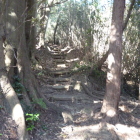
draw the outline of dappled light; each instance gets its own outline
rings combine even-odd
[[[121,0],[115,0],[111,1],[103,0],[35,0],[24,0],[4,1],[0,0],[0,5],[0,96],[0,140],[77,140],[140,140],[140,73],[140,17],[140,4],[139,0],[133,0],[129,1]]]

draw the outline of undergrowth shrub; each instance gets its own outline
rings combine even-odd
[[[27,112],[25,117],[26,119],[27,131],[32,131],[35,127],[35,123],[40,120],[39,119],[40,114],[29,114]]]
[[[22,95],[23,97],[22,93],[24,89],[24,87],[21,82],[21,80],[18,75],[16,75],[13,77],[14,83],[13,82],[12,86],[17,94],[18,98],[22,99]]]
[[[47,107],[42,98],[37,98],[39,99],[33,99],[33,103],[38,104],[41,108],[46,109],[47,109]]]
[[[93,70],[91,71],[90,76],[94,78],[94,81],[96,81],[96,83],[102,85],[100,86],[105,86],[106,80],[106,72],[102,71],[103,70],[98,70],[97,66],[95,65]]]

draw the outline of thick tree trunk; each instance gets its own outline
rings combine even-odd
[[[25,15],[22,14],[22,19],[20,19],[20,13],[19,15],[19,19],[21,20],[22,24],[18,30],[18,34],[19,46],[17,52],[17,62],[19,74],[26,91],[27,91],[28,95],[26,94],[23,95],[28,99],[28,96],[30,100],[31,100],[39,98],[43,98],[44,102],[46,103],[47,107],[61,114],[62,113],[62,109],[61,109],[48,101],[43,94],[39,93],[38,83],[37,82],[34,75],[33,74],[31,68],[31,64],[28,53],[29,50],[26,45],[25,32],[25,20],[24,22]],[[22,0],[22,4],[24,4],[17,7],[20,9],[20,11],[24,11],[25,4],[23,0]],[[27,100],[26,103],[28,103]]]
[[[20,69],[17,64],[19,62],[18,58],[19,54],[18,49],[19,51],[19,46],[22,40],[21,39],[23,34],[20,31],[20,30],[24,25],[24,19],[25,5],[25,1],[21,1],[20,5],[21,5],[22,8],[18,9],[19,5],[19,0],[14,0],[16,1],[7,2],[6,4],[7,8],[6,6],[5,19],[6,30],[8,34],[7,38],[5,42],[6,42],[6,48],[7,52],[5,58],[6,58],[5,61],[8,70],[10,69],[14,70],[13,71],[10,76],[8,74],[8,77],[12,78],[13,77],[19,75]],[[30,101],[27,94],[26,90],[25,90],[21,93],[23,94],[23,98],[27,105],[30,105]],[[29,55],[27,54],[26,54],[27,56]],[[12,10],[12,15],[11,13]],[[23,24],[22,22],[23,20]],[[22,47],[24,47],[23,45]],[[25,28],[24,29],[25,31]],[[11,63],[8,63],[9,62]]]
[[[17,62],[18,70],[23,86],[24,84],[25,90],[28,94],[29,95],[25,94],[24,95],[25,99],[26,97],[26,101],[29,105],[28,96],[31,100],[32,98],[37,99],[37,88],[36,90],[37,86],[36,81],[34,75],[32,74],[31,65],[29,57],[29,50],[27,46],[26,47],[25,30],[25,14],[24,12],[26,8],[25,5],[25,0],[24,1],[22,0],[22,4],[18,5],[18,8],[20,12],[19,13],[18,17],[21,22],[19,23],[20,25],[19,24],[18,34],[18,38],[17,38],[19,42],[19,44],[17,52]],[[21,17],[22,14],[22,19]]]
[[[25,25],[25,31],[27,46],[29,54],[30,59],[33,60],[34,63],[35,57],[34,55],[36,43],[36,27],[34,22],[33,24],[33,20],[36,19],[36,0],[26,0],[27,10],[27,15]]]
[[[3,96],[5,97],[6,103],[7,105],[5,106],[7,110],[10,114],[11,115],[13,120],[14,120],[18,127],[17,126],[18,136],[19,140],[26,140],[28,139],[28,135],[27,135],[25,122],[24,115],[23,111],[16,94],[8,78],[5,64],[5,60],[3,44],[3,38],[2,40],[3,32],[2,19],[0,16],[0,64],[1,62],[0,69],[0,88],[2,91]]]
[[[17,34],[17,29],[16,31],[17,25],[17,21],[16,17],[17,13],[18,12],[16,7],[18,2],[18,0],[16,0],[9,2],[10,1],[5,2],[6,6],[4,14],[4,20],[6,36],[6,39],[4,44],[5,48],[5,64],[7,68],[8,76],[8,77],[11,83],[12,81],[13,83],[13,77],[15,74],[17,68],[16,67],[16,50],[18,45]],[[12,15],[11,13],[12,10]],[[12,25],[12,29],[11,27]]]
[[[110,42],[108,60],[108,68],[106,84],[106,93],[103,101],[103,105],[101,111],[105,116],[107,122],[114,123],[116,123],[118,115],[118,107],[120,95],[121,85],[121,70],[122,52],[122,42],[123,24],[123,19],[125,4],[125,0],[114,0],[112,17],[112,21],[110,37]]]
[[[129,19],[131,15],[132,10],[136,0],[132,0],[128,11],[127,16],[123,25],[123,31],[126,29]],[[103,56],[99,61],[97,66],[98,70],[101,70],[102,65],[103,65],[106,60],[108,56],[109,51],[108,50],[104,56],[103,54]],[[92,67],[91,70],[93,69]]]

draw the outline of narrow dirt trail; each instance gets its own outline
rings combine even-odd
[[[115,126],[109,125],[105,128],[101,128],[99,124],[100,124],[101,120],[100,111],[104,94],[104,90],[99,90],[101,91],[95,89],[95,85],[101,87],[95,83],[91,84],[85,72],[73,73],[72,72],[71,66],[74,61],[75,63],[75,58],[68,60],[67,58],[67,54],[70,50],[70,48],[66,48],[62,49],[55,45],[49,48],[49,52],[51,59],[52,63],[52,67],[48,67],[47,70],[48,76],[44,76],[44,83],[42,84],[40,92],[42,92],[49,101],[52,102],[58,106],[65,108],[70,112],[71,116],[68,114],[62,114],[63,118],[52,112],[48,110],[41,116],[40,121],[41,119],[40,125],[37,126],[36,131],[33,132],[34,137],[31,139],[42,140],[139,140],[140,138],[140,118],[137,113],[140,113],[139,105],[140,105],[138,101],[134,101],[123,96],[121,98],[119,109],[120,114],[119,123]],[[43,129],[42,124],[47,128]],[[123,130],[129,131],[127,132]]]

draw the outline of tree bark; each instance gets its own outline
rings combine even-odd
[[[16,1],[10,1],[12,2],[6,1],[5,3],[6,7],[5,8],[4,16],[3,19],[4,17],[4,22],[6,37],[4,45],[5,47],[5,61],[6,69],[8,73],[8,77],[11,83],[12,82],[13,84],[14,80],[13,82],[13,77],[15,74],[17,68],[16,67],[16,50],[18,45],[17,34],[18,33],[16,29],[17,27],[17,23],[16,16],[18,11],[17,10],[16,6],[18,2],[18,0],[14,0]],[[11,11],[13,12],[11,15]],[[12,29],[11,27],[12,25]],[[14,17],[16,18],[13,18]]]
[[[123,31],[126,29],[127,25],[128,22],[131,15],[132,10],[136,0],[132,0],[131,3],[131,4],[128,11],[127,16],[123,25]],[[104,56],[103,54],[103,57],[99,60],[98,65],[97,69],[98,67],[98,71],[99,69],[100,71],[102,66],[106,60],[108,56],[109,50],[108,50]],[[92,67],[92,69],[93,69],[93,68]]]
[[[56,35],[57,29],[59,25],[60,17],[60,13],[59,13],[56,23],[54,30],[53,39],[54,37],[54,44],[56,44]]]
[[[103,105],[101,111],[102,114],[103,112],[106,122],[108,122],[114,124],[117,122],[118,114],[118,106],[120,97],[121,83],[121,71],[122,53],[122,42],[123,24],[123,20],[125,4],[125,0],[114,0],[113,6],[112,21],[110,37],[109,53],[108,58],[108,69],[106,83],[106,93],[103,101]]]
[[[34,22],[33,22],[36,18],[36,0],[26,0],[27,12],[26,11],[27,15],[25,18],[26,18],[25,21],[26,19],[25,26],[25,30],[26,42],[29,54],[28,54],[30,59],[35,60],[34,55],[36,43],[36,27]]]
[[[5,105],[6,109],[12,117],[13,121],[14,120],[18,127],[17,126],[18,138],[20,140],[26,140],[28,139],[28,135],[27,135],[25,122],[24,115],[23,111],[16,94],[8,78],[6,68],[5,62],[5,58],[3,44],[3,38],[4,34],[3,29],[3,25],[2,20],[3,22],[2,13],[3,11],[0,10],[0,64],[1,62],[0,69],[0,88],[2,91],[3,96],[5,97],[6,103],[8,105]],[[1,6],[3,4],[1,0],[0,3]],[[1,9],[3,8],[1,7],[0,7]]]
[[[30,102],[28,100],[28,96],[31,101],[32,98],[37,99],[38,94],[36,80],[32,72],[31,67],[31,62],[29,58],[29,48],[27,46],[25,36],[25,11],[26,7],[25,4],[25,0],[22,0],[21,4],[17,7],[19,11],[18,14],[18,19],[20,22],[19,21],[18,36],[17,38],[19,43],[18,45],[17,54],[17,61],[18,71],[21,81],[25,88],[25,91],[24,96],[26,99],[26,104],[27,102],[29,106],[30,104]],[[21,16],[22,14],[22,18]]]
[[[23,84],[27,93],[28,94],[24,94],[24,96],[27,100],[29,96],[30,101],[31,100],[41,98],[43,98],[44,102],[46,103],[47,107],[55,111],[60,113],[61,115],[62,110],[63,109],[61,109],[48,101],[47,100],[43,94],[39,93],[39,89],[37,81],[33,73],[32,74],[31,64],[28,53],[29,50],[26,45],[25,32],[25,16],[26,15],[22,14],[23,15],[22,19],[20,18],[21,14],[20,12],[18,16],[22,24],[18,30],[18,34],[19,46],[17,52],[18,50],[17,61],[18,69],[21,80],[21,81]],[[18,7],[22,13],[26,8],[25,7],[25,1],[22,0],[22,5],[18,6]],[[28,100],[25,102],[28,103]]]
[[[106,60],[108,56],[109,52],[108,50],[106,53],[106,54],[103,55],[103,56],[98,63],[98,65],[97,69],[100,70],[101,70],[102,66]]]

